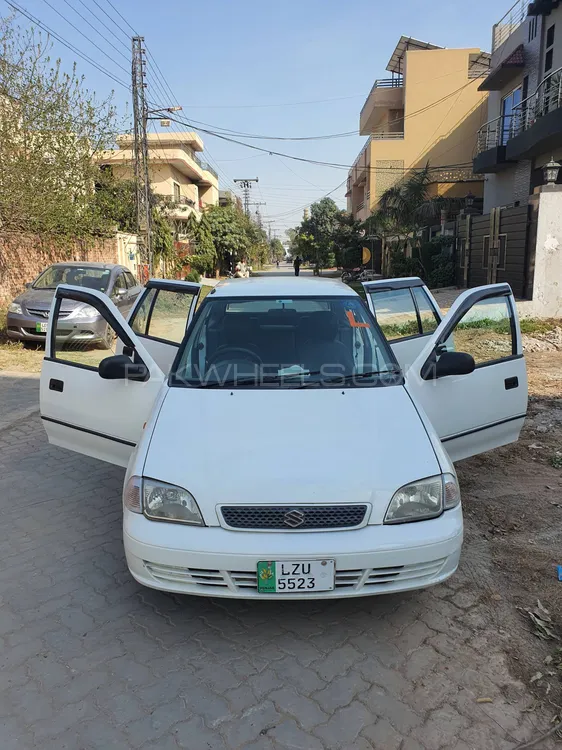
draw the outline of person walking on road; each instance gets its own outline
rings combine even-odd
[[[300,256],[297,255],[294,261],[294,270],[295,276],[299,277],[301,262]]]

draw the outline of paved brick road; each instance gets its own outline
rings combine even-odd
[[[347,750],[397,749],[504,750],[546,729],[533,726],[531,714],[524,711],[532,702],[524,686],[510,677],[490,616],[471,575],[461,571],[449,585],[410,595],[324,603],[247,603],[172,596],[141,588],[129,576],[122,551],[120,491],[124,471],[47,445],[38,417],[33,415],[0,432],[0,750],[69,750],[146,748],[204,750],[342,749]],[[491,703],[477,703],[477,698],[491,698]]]

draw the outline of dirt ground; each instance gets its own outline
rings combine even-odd
[[[485,593],[488,613],[509,656],[514,674],[533,688],[537,701],[545,711],[562,717],[562,583],[558,580],[557,566],[562,564],[562,351],[542,351],[527,354],[530,399],[527,420],[519,442],[459,463],[457,467],[462,492],[466,529],[464,557],[477,588]],[[540,623],[534,622],[527,610],[531,610]]]

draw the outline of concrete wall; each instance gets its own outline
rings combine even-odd
[[[562,189],[555,185],[554,190],[543,188],[540,194],[534,196],[534,201],[538,201],[538,210],[532,300],[518,304],[519,313],[523,316],[544,317],[562,317]]]
[[[54,263],[68,261],[122,263],[130,268],[133,273],[137,276],[136,245],[136,237],[119,233],[113,238],[93,238],[86,240],[57,241],[46,239],[39,235],[23,234],[15,232],[0,233],[0,304],[5,305],[23,291],[25,283],[33,281],[45,268]],[[135,259],[129,259],[130,251],[134,248]]]

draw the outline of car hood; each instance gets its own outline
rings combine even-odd
[[[424,426],[405,388],[400,386],[374,388],[328,389],[223,389],[170,388],[161,408],[149,442],[143,475],[186,488],[196,498],[208,526],[220,523],[217,508],[221,504],[369,503],[372,507],[371,523],[382,523],[389,501],[396,490],[407,483],[440,473],[440,466]]]
[[[44,289],[34,289],[30,288],[18,296],[14,301],[25,306],[23,307],[48,311],[50,308],[56,290]],[[73,300],[62,300],[61,307],[62,311],[69,311],[82,304]]]

